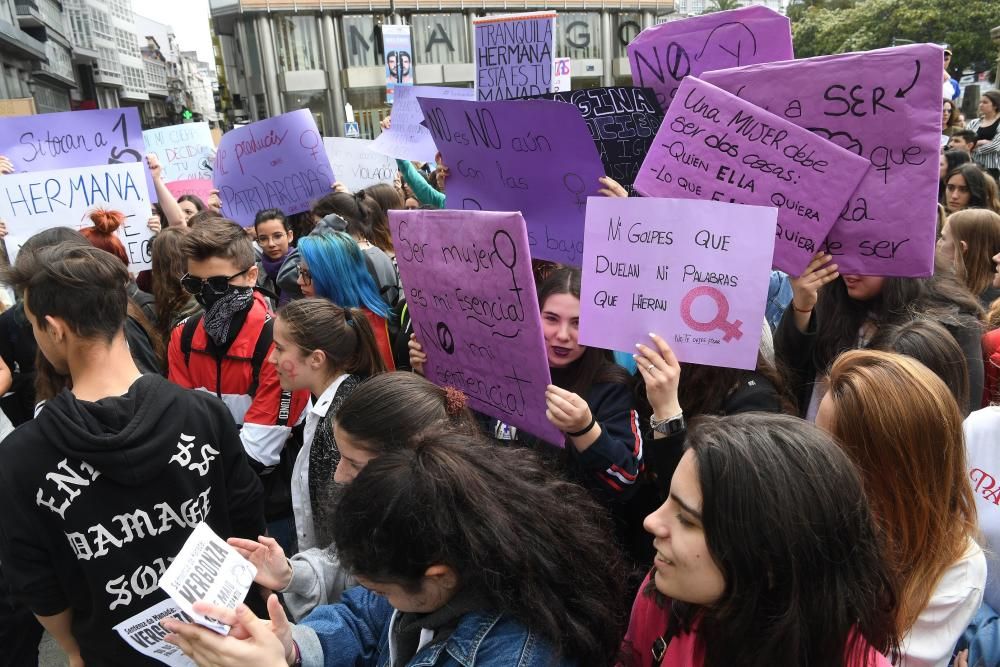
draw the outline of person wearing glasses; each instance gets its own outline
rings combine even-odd
[[[302,298],[303,294],[297,283],[298,275],[299,254],[297,248],[290,246],[294,238],[294,233],[288,220],[281,210],[274,208],[259,211],[256,216],[254,226],[254,237],[262,251],[257,260],[258,274],[257,286],[277,297],[273,307],[279,308],[296,299]]]
[[[269,532],[285,546],[293,547],[294,532],[287,482],[281,474],[273,474],[280,464],[294,459],[285,449],[293,426],[302,420],[309,398],[309,390],[288,391],[281,388],[277,369],[266,361],[273,348],[273,321],[263,295],[255,290],[258,274],[252,243],[245,231],[232,220],[214,218],[190,229],[181,244],[187,260],[187,272],[181,279],[181,285],[204,309],[204,314],[192,316],[173,329],[168,350],[168,378],[181,386],[214,394],[225,402],[241,430],[241,439],[251,465],[261,478],[269,495]]]

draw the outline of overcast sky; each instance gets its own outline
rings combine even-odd
[[[214,55],[211,42],[208,21],[210,15],[209,11],[208,0],[133,0],[134,12],[173,27],[182,50],[197,50],[200,60],[214,64]]]

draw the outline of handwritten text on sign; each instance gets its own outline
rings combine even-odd
[[[663,119],[663,111],[651,89],[631,87],[609,87],[550,93],[538,97],[576,105],[588,126],[605,168],[605,173],[631,192],[640,165],[650,147]]]
[[[504,100],[550,92],[552,88],[554,13],[539,12],[535,13],[488,17],[475,20],[476,80],[477,99],[481,101]]]
[[[929,44],[747,67],[705,74],[705,80],[791,121],[869,160],[872,165],[828,236],[827,251],[834,256],[841,273],[913,277],[932,275],[936,226],[941,120],[941,47]]]
[[[162,167],[162,177],[164,181],[174,181],[194,179],[210,179],[212,175],[212,168],[215,145],[208,123],[200,122],[163,127],[144,131],[143,138],[148,151],[156,154]]]
[[[399,268],[416,334],[428,357],[424,374],[438,385],[460,388],[470,398],[471,407],[561,447],[565,437],[547,420],[544,394],[550,378],[524,223],[519,213],[467,211],[390,211],[390,224]]]
[[[748,369],[755,368],[767,293],[777,211],[773,208],[696,200],[639,198],[589,198],[587,210],[586,237],[581,296],[580,342],[585,345],[621,350],[633,349],[636,342],[648,342],[648,332],[656,332],[666,339],[681,361],[717,366]]]
[[[18,249],[31,236],[45,229],[63,226],[82,228],[93,226],[87,214],[98,207],[121,212],[126,216],[124,225],[116,232],[129,256],[131,271],[135,272],[151,268],[151,247],[152,235],[147,226],[151,210],[142,164],[132,163],[25,173],[16,173],[0,178],[0,218],[6,221],[9,233],[5,241],[12,261]]]
[[[315,122],[309,110],[302,109],[237,128],[223,135],[216,157],[213,181],[220,194],[224,214],[246,227],[252,225],[257,211],[269,208],[280,208],[286,215],[308,210],[314,200],[329,192],[334,176]]]
[[[690,198],[779,207],[773,266],[794,275],[799,275],[814,255],[869,166],[865,160],[793,124],[694,77],[687,77],[681,84],[636,182],[636,190],[647,196]]]
[[[662,108],[668,107],[680,83],[685,76],[700,76],[703,72],[752,64],[793,59],[792,40],[789,19],[763,6],[752,6],[660,24],[644,30],[627,47],[634,85],[654,88]]]
[[[146,153],[138,111],[134,108],[116,109],[75,111],[18,117],[0,118],[0,154],[9,158],[13,163],[15,171],[38,171],[126,163],[141,163]],[[146,175],[147,188],[156,202],[151,176]]]
[[[599,178],[604,175],[603,166],[586,125],[577,109],[567,104],[542,100],[490,102],[468,102],[422,99],[420,103],[433,136],[450,170],[447,186],[448,208],[472,210],[521,211],[527,224],[532,258],[580,265],[583,246],[583,224],[587,195],[596,195],[600,187]]]
[[[393,158],[424,162],[433,162],[437,150],[429,130],[423,123],[424,117],[418,102],[418,97],[445,99],[475,100],[475,91],[470,88],[454,88],[431,86],[409,86],[400,88],[393,93],[395,97],[391,118],[391,126],[374,139],[372,146],[374,150]]]
[[[325,149],[333,170],[340,182],[353,192],[378,183],[393,183],[397,173],[397,167],[394,159],[372,150],[372,140],[327,137],[323,139]]]

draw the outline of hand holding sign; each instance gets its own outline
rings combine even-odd
[[[638,371],[645,381],[647,400],[652,409],[652,417],[658,420],[667,419],[682,412],[679,402],[678,392],[681,368],[676,356],[665,340],[653,332],[648,335],[656,349],[651,348],[641,343],[636,344],[637,354],[633,355]]]

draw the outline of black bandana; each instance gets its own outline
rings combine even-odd
[[[233,318],[236,314],[249,310],[253,303],[254,299],[252,287],[246,287],[230,286],[228,290],[216,300],[208,306],[203,318],[203,322],[206,333],[218,347],[225,347],[229,342],[230,331]]]

